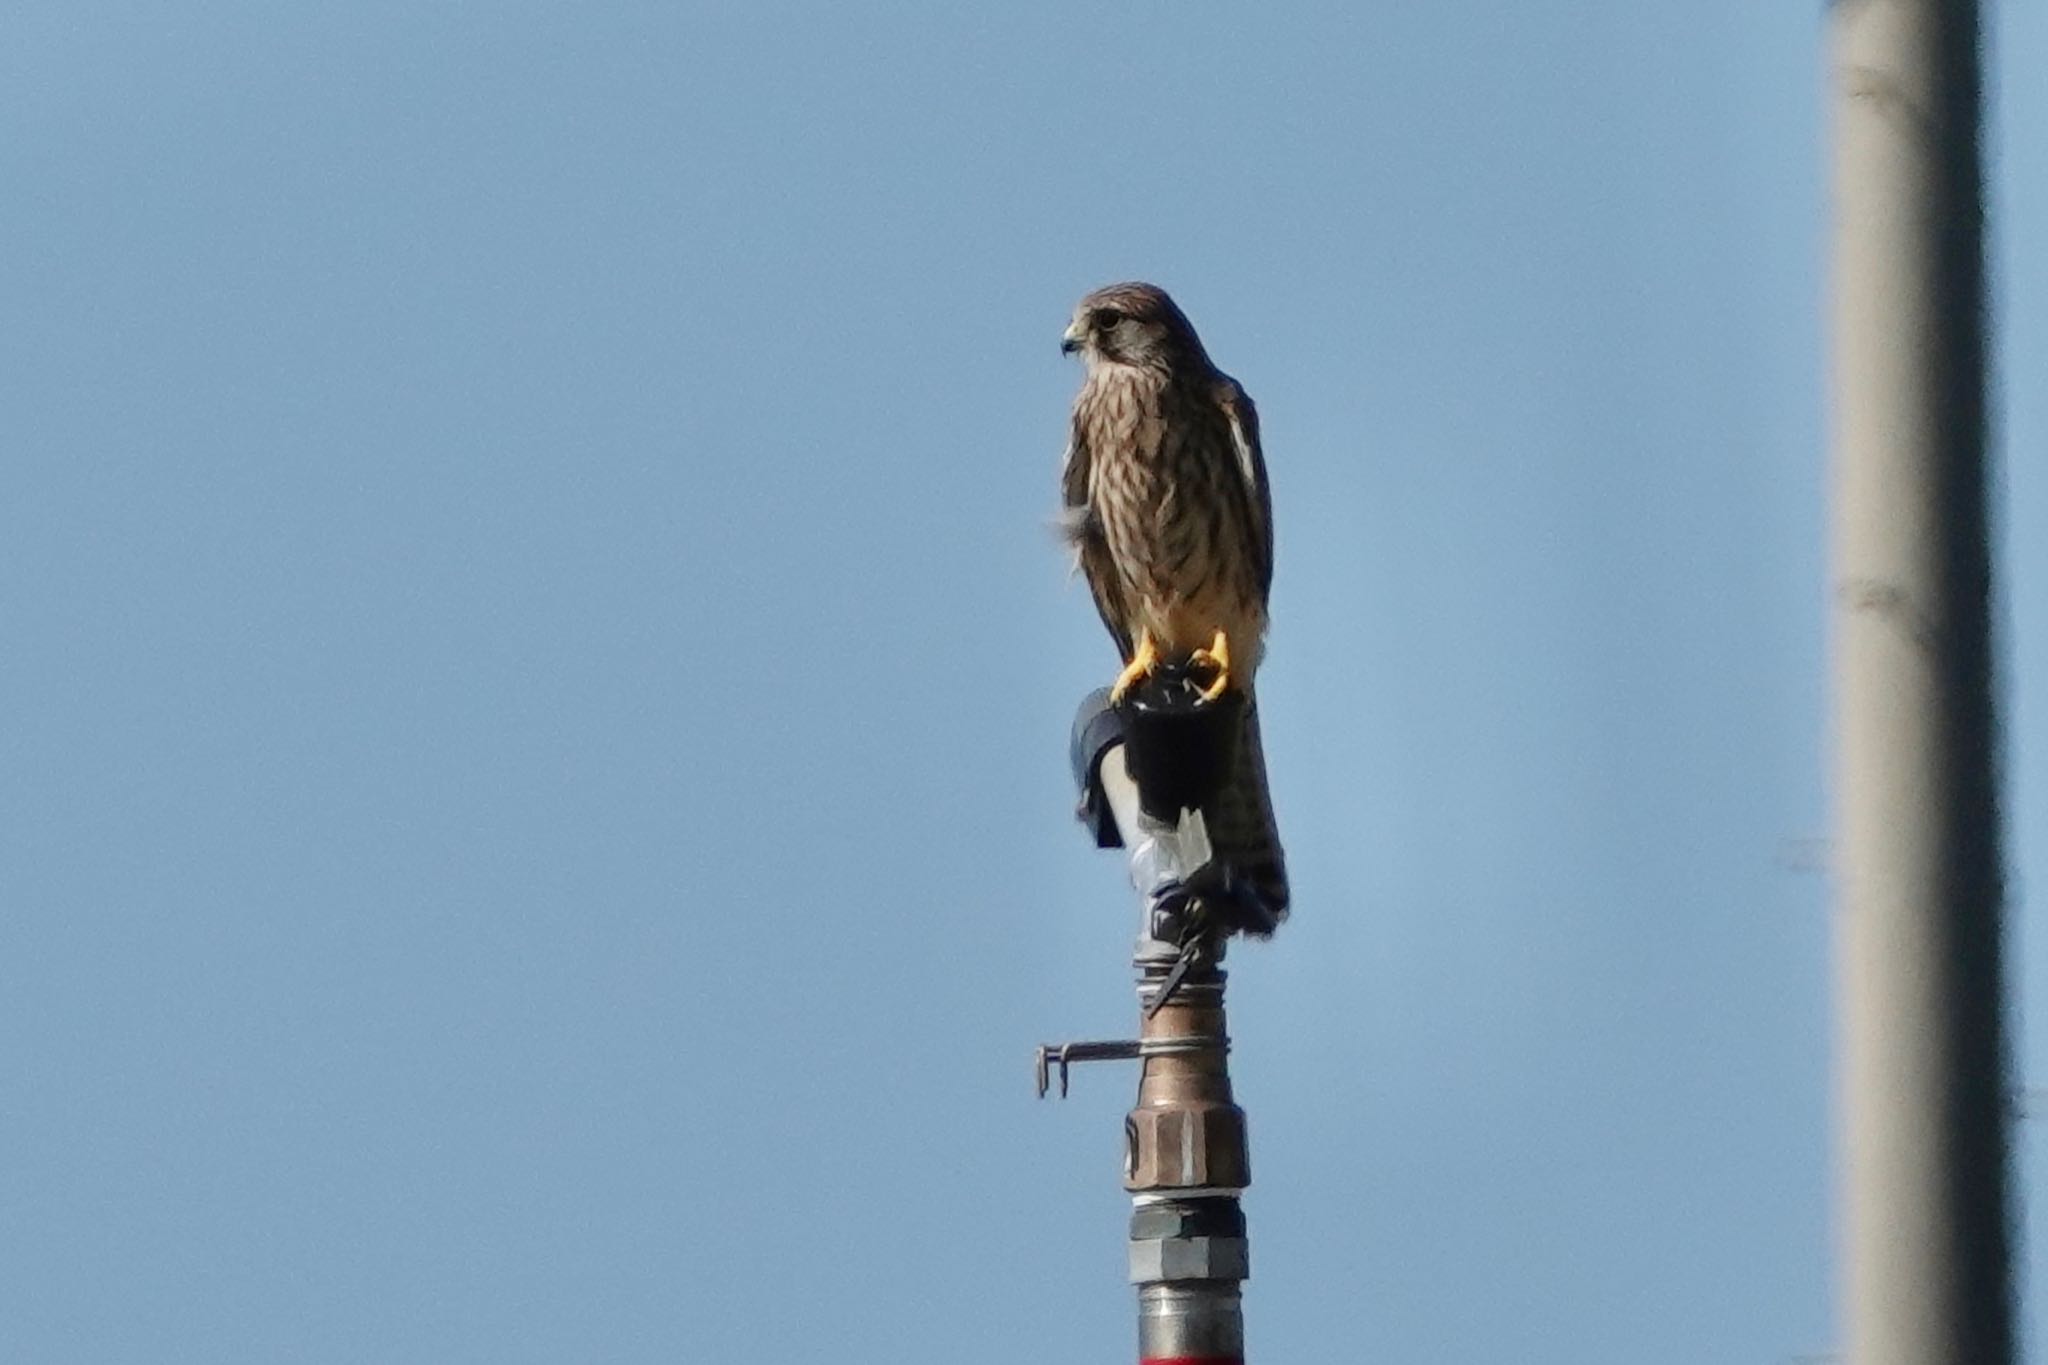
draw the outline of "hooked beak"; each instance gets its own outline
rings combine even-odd
[[[1063,335],[1061,346],[1062,354],[1071,355],[1079,351],[1081,347],[1081,339],[1077,324],[1068,327]]]

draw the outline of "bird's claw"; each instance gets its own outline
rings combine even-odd
[[[1156,670],[1139,660],[1133,660],[1121,673],[1111,687],[1110,700],[1113,705],[1121,705],[1132,690],[1150,680]]]
[[[1194,650],[1189,657],[1190,665],[1213,674],[1212,682],[1199,690],[1204,701],[1213,703],[1220,699],[1231,685],[1229,644],[1226,633],[1218,629],[1209,648]]]
[[[1121,705],[1133,689],[1149,681],[1158,670],[1160,659],[1155,643],[1148,632],[1141,634],[1133,657],[1110,688],[1110,700],[1113,705]]]

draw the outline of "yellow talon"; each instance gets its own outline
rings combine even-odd
[[[1121,704],[1131,689],[1150,679],[1158,667],[1160,660],[1156,645],[1148,631],[1141,631],[1134,656],[1111,687],[1110,698],[1112,704]]]
[[[1228,640],[1226,633],[1219,629],[1215,634],[1209,649],[1196,649],[1189,657],[1190,665],[1213,669],[1215,674],[1213,683],[1200,691],[1204,700],[1212,703],[1218,700],[1228,688],[1231,682]]]

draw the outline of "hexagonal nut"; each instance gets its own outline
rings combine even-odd
[[[1246,1224],[1241,1205],[1235,1196],[1211,1196],[1193,1199],[1153,1196],[1136,1201],[1132,1210],[1128,1235],[1131,1240],[1156,1240],[1199,1237],[1244,1237]]]
[[[1129,1243],[1129,1281],[1134,1284],[1195,1280],[1243,1280],[1249,1277],[1248,1244],[1246,1238],[1199,1237],[1186,1239],[1134,1240]]]
[[[1132,1110],[1126,1121],[1125,1189],[1134,1191],[1213,1187],[1241,1190],[1251,1182],[1243,1112],[1234,1106],[1206,1105]]]

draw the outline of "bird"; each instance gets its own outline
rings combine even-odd
[[[1231,779],[1204,813],[1211,846],[1237,886],[1255,893],[1251,902],[1220,896],[1210,908],[1225,930],[1266,937],[1288,912],[1289,888],[1270,798],[1254,688],[1265,645],[1274,561],[1271,501],[1256,409],[1242,386],[1214,365],[1190,321],[1165,290],[1149,283],[1127,282],[1098,288],[1081,299],[1062,338],[1062,351],[1082,358],[1086,375],[1074,403],[1061,477],[1062,528],[1124,666],[1110,692],[1118,703],[1168,666],[1184,667],[1206,682],[1201,693],[1211,702],[1234,690],[1246,698],[1238,753]]]

